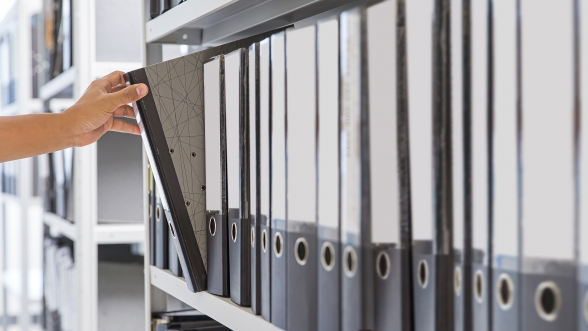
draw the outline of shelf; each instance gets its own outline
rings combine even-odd
[[[71,68],[65,71],[44,85],[40,89],[40,98],[43,100],[47,100],[57,95],[66,89],[74,84],[76,76],[76,72],[75,67],[71,67]]]
[[[51,236],[56,237],[60,236],[64,236],[68,238],[73,241],[75,241],[76,235],[76,231],[75,224],[69,221],[64,219],[57,215],[52,213],[45,212],[43,218],[44,223],[49,226]]]
[[[3,106],[0,107],[0,115],[7,116],[11,116],[18,115],[19,111],[19,105],[17,102],[13,102],[13,103]]]
[[[97,244],[125,244],[140,243],[144,242],[145,233],[144,232],[144,225],[140,223],[138,224],[99,224],[96,228],[95,236]]]
[[[279,331],[281,329],[264,320],[261,316],[253,314],[250,308],[241,307],[232,302],[229,298],[224,298],[213,295],[207,292],[192,293],[188,289],[184,279],[175,276],[168,271],[150,265],[151,284],[180,300],[233,330]]]
[[[209,47],[215,46],[287,26],[303,20],[315,15],[322,14],[343,5],[350,3],[350,0],[292,0],[288,1],[272,0],[191,0],[171,9],[167,12],[146,23],[146,43],[173,43]]]

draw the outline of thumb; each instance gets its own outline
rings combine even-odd
[[[129,103],[134,102],[144,97],[148,93],[148,89],[147,85],[143,84],[134,84],[123,89],[117,92],[110,93],[109,97],[110,97],[113,104],[114,109],[118,108],[118,107]]]

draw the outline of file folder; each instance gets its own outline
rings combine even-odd
[[[490,302],[493,293],[488,289],[491,277],[491,265],[488,256],[491,237],[490,227],[489,194],[489,121],[490,117],[489,106],[491,100],[488,95],[489,55],[488,43],[489,37],[489,1],[472,1],[470,10],[471,20],[471,83],[466,88],[471,89],[471,124],[471,177],[468,181],[471,185],[471,206],[472,210],[471,219],[471,233],[466,232],[466,236],[472,236],[472,250],[471,261],[465,260],[466,264],[471,262],[472,272],[473,299],[470,303],[472,307],[473,331],[487,331],[489,327]]]
[[[285,330],[286,326],[287,300],[287,254],[283,254],[288,244],[286,234],[286,144],[286,72],[285,53],[286,37],[284,32],[280,32],[271,36],[271,58],[270,62],[271,68],[271,170],[271,243],[272,247],[271,264],[271,323]]]
[[[168,243],[168,259],[169,269],[172,274],[178,277],[183,277],[183,275],[180,263],[175,245],[173,241],[174,240],[169,240]],[[168,230],[168,237],[171,237],[171,230]]]
[[[249,119],[248,123],[249,131],[248,135],[249,139],[249,183],[250,187],[249,196],[249,212],[251,231],[250,237],[251,245],[251,307],[254,314],[260,315],[262,310],[261,306],[262,300],[261,293],[261,256],[262,258],[261,237],[260,184],[260,141],[259,137],[260,127],[260,99],[260,86],[259,82],[260,74],[259,68],[260,64],[260,52],[259,43],[253,43],[248,50],[248,84],[249,92],[248,96],[249,110]]]
[[[318,268],[318,291],[317,301],[318,315],[317,320],[319,330],[326,331],[339,331],[341,326],[341,317],[340,313],[341,301],[340,285],[341,273],[340,233],[339,228],[340,219],[339,204],[339,97],[339,21],[336,17],[322,21],[317,24],[317,80],[318,130],[317,156],[318,196],[318,241],[317,254],[319,263]]]
[[[397,1],[389,0],[368,7],[366,11],[367,23],[367,38],[369,102],[369,165],[371,208],[371,243],[373,250],[374,268],[372,272],[374,283],[374,330],[412,330],[411,305],[410,249],[411,245],[410,232],[410,217],[408,204],[401,204],[401,201],[408,201],[409,192],[406,181],[402,187],[400,181],[408,176],[407,163],[402,163],[408,158],[407,139],[398,139],[408,134],[406,108],[398,108],[397,87],[397,54],[396,21]]]
[[[588,104],[587,100],[588,92],[588,74],[588,66],[582,64],[580,69],[576,69],[581,83],[578,90],[581,102],[579,109],[580,113],[580,130],[581,132],[579,141],[580,147],[578,151],[580,164],[579,171],[579,186],[580,194],[578,198],[579,202],[579,228],[577,232],[579,236],[578,251],[578,296],[576,301],[578,321],[578,330],[584,331],[588,331],[588,131]],[[579,31],[579,40],[580,63],[588,63],[588,38],[588,24],[580,24]],[[588,17],[588,6],[582,4],[578,12],[577,18],[585,21]]]
[[[229,231],[228,235],[229,251],[229,276],[230,296],[232,301],[242,306],[249,306],[251,302],[251,276],[250,272],[251,262],[250,256],[249,195],[248,164],[249,140],[247,136],[248,112],[247,98],[248,88],[247,82],[248,66],[246,49],[241,48],[225,55],[225,82],[226,112],[225,121],[227,164],[228,216]]]
[[[65,160],[63,150],[59,150],[52,153],[52,158],[54,175],[55,195],[55,214],[59,216],[64,219],[67,217],[66,212],[66,204],[65,181]],[[13,167],[12,163],[9,167]]]
[[[160,192],[156,192],[155,196],[156,196],[155,222],[156,234],[155,243],[156,241],[156,266],[161,269],[169,269],[168,258],[168,239],[169,241],[168,232],[168,225],[165,218],[161,194]]]
[[[521,20],[520,26],[521,90],[522,117],[520,140],[521,147],[522,191],[521,251],[522,265],[521,286],[522,294],[520,311],[522,330],[576,330],[578,321],[577,316],[576,248],[575,205],[575,139],[577,135],[575,97],[576,84],[575,73],[578,68],[574,64],[575,41],[574,20],[576,7],[574,1],[567,0],[557,2],[545,1],[521,2],[519,16]]]
[[[208,225],[207,237],[208,257],[208,291],[213,294],[224,296],[230,296],[229,279],[229,242],[227,194],[227,166],[225,109],[226,105],[225,84],[225,66],[224,55],[219,55],[204,64],[204,71],[205,139],[206,171],[206,218]]]
[[[65,175],[64,187],[65,219],[74,222],[74,208],[73,204],[74,200],[73,184],[74,162],[74,152],[73,148],[67,148],[63,150],[64,162],[64,169]]]
[[[519,308],[521,300],[520,294],[519,267],[520,262],[519,251],[520,205],[519,188],[520,178],[518,164],[519,151],[517,142],[520,110],[518,100],[520,94],[517,57],[517,26],[519,22],[516,3],[509,1],[495,1],[493,9],[493,58],[494,74],[493,97],[494,105],[493,109],[492,160],[493,192],[492,219],[494,235],[492,239],[492,286],[487,290],[494,295],[492,299],[492,322],[493,330],[518,330],[521,315]]]
[[[149,217],[149,221],[150,257],[150,265],[156,266],[157,243],[156,240],[156,222],[155,215],[156,215],[155,182],[153,178],[153,174],[150,166],[148,166],[148,177],[149,199],[149,209],[148,213]]]
[[[469,262],[471,249],[466,251],[465,246],[464,230],[466,211],[471,215],[469,207],[469,195],[466,203],[465,187],[466,183],[464,149],[466,145],[464,139],[465,109],[470,109],[464,106],[464,95],[465,90],[463,64],[469,57],[464,53],[465,39],[469,42],[469,29],[463,29],[464,22],[468,19],[463,1],[451,1],[451,61],[452,121],[452,136],[453,224],[453,242],[454,264],[453,276],[454,304],[454,323],[455,331],[473,330],[472,322],[471,305],[466,303],[472,302],[472,286],[467,286],[463,284],[472,284],[471,277],[471,264],[465,264],[466,258]],[[471,248],[471,239],[467,246]]]
[[[341,111],[340,124],[341,216],[341,227],[342,263],[343,271],[341,283],[341,305],[342,330],[373,330],[374,323],[373,291],[374,287],[373,250],[370,244],[371,229],[370,225],[369,192],[370,194],[368,162],[369,158],[367,125],[368,115],[367,75],[365,63],[367,59],[365,28],[365,8],[361,6],[343,12],[340,17],[340,57]]]
[[[260,184],[259,191],[260,220],[261,274],[261,315],[266,321],[271,321],[271,293],[272,289],[271,282],[271,257],[272,253],[271,216],[271,132],[270,87],[270,38],[266,38],[259,43],[259,85],[260,89],[259,94],[259,163]]]
[[[316,26],[312,25],[301,28],[291,28],[286,31],[286,65],[288,69],[286,77],[287,112],[287,180],[287,221],[285,255],[287,257],[286,330],[317,330],[317,265],[316,182],[316,60]]]

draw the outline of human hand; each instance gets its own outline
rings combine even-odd
[[[135,118],[135,114],[133,108],[127,104],[138,100],[148,94],[148,87],[144,84],[137,84],[126,87],[125,81],[123,77],[124,72],[116,71],[100,79],[93,81],[81,97],[74,105],[63,112],[63,115],[66,119],[73,138],[73,146],[79,147],[88,145],[95,142],[104,134],[108,131],[114,131],[133,134],[140,134],[138,126],[121,119],[116,119],[115,117]]]

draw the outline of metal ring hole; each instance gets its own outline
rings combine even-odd
[[[156,216],[156,220],[159,221],[161,220],[161,210],[160,206],[157,206],[156,209],[156,213],[155,211]]]
[[[216,222],[215,217],[211,217],[209,221],[209,230],[211,235],[214,236],[216,233]]]
[[[255,246],[255,227],[251,227],[251,247],[254,248]]]
[[[462,282],[462,275],[461,268],[458,266],[457,266],[454,271],[454,290],[456,295],[460,295],[461,294]]]
[[[561,307],[561,297],[560,290],[554,282],[550,281],[547,281],[540,284],[537,288],[535,295],[535,303],[536,309],[540,317],[547,321],[553,321],[557,319],[558,314]]]
[[[421,260],[418,265],[417,271],[418,277],[418,281],[421,288],[426,288],[428,284],[429,276],[428,268],[428,264],[426,260]]]
[[[512,306],[514,299],[514,285],[509,275],[505,274],[501,274],[498,279],[496,293],[499,306],[502,310],[508,310]]]
[[[390,269],[390,259],[387,253],[382,251],[378,255],[376,259],[376,271],[378,275],[381,279],[387,279],[389,275]]]
[[[475,275],[474,278],[474,292],[476,299],[479,303],[481,303],[483,299],[485,290],[485,283],[483,274],[481,270],[478,270]]]
[[[278,258],[282,256],[283,252],[283,238],[280,232],[277,232],[275,236],[274,237],[274,252],[276,256]]]
[[[235,222],[233,222],[231,226],[231,238],[233,242],[236,242],[237,236],[237,226]]]
[[[347,277],[352,277],[355,275],[357,268],[357,255],[354,248],[348,245],[345,249],[343,256],[344,260],[344,271]]]
[[[307,261],[309,253],[308,243],[307,242],[305,238],[301,237],[296,240],[294,248],[295,250],[295,258],[299,265],[305,265]]]
[[[171,234],[173,238],[176,238],[175,232],[172,224],[170,223],[172,222],[168,222],[168,224]]]
[[[334,256],[335,254],[335,250],[333,246],[330,242],[324,242],[321,249],[321,261],[322,265],[325,270],[329,271],[333,269],[335,264],[335,260]]]
[[[264,253],[267,251],[267,234],[266,230],[263,230],[262,233],[261,241],[262,249]]]

